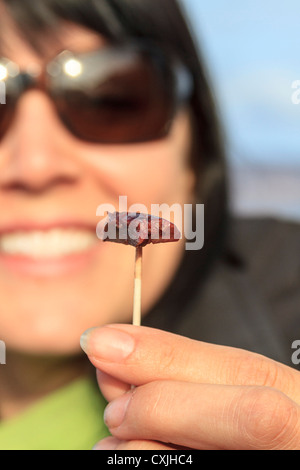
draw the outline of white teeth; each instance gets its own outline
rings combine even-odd
[[[64,229],[53,229],[48,231],[16,232],[8,234],[2,235],[0,239],[0,248],[3,253],[11,255],[23,255],[35,258],[52,258],[86,251],[96,244],[97,238],[94,233],[86,230]]]

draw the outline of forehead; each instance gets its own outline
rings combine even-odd
[[[36,32],[36,39],[39,45],[39,50],[36,50],[30,41],[26,37],[4,7],[0,1],[0,56],[5,57],[19,64],[20,67],[28,65],[29,62],[40,62],[49,60],[65,49],[80,53],[98,48],[104,46],[107,41],[104,37],[99,34],[80,25],[62,20],[54,31]]]

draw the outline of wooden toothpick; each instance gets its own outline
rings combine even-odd
[[[142,247],[136,247],[135,256],[134,282],[134,286],[133,309],[133,317],[132,324],[136,326],[141,326],[141,302],[142,280]],[[131,385],[131,390],[135,390],[135,385]]]
[[[136,246],[135,259],[134,282],[134,288],[133,309],[133,325],[141,326],[141,302],[142,280],[142,247],[138,246],[137,248]]]

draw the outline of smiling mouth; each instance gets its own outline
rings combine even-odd
[[[36,230],[16,231],[8,233],[2,233],[0,237],[0,251],[2,255],[30,258],[37,261],[43,259],[53,260],[72,255],[84,254],[94,248],[98,240],[95,232],[86,229],[70,228],[55,228],[47,230]]]

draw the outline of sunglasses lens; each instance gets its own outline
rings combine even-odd
[[[147,141],[161,138],[168,132],[174,112],[174,82],[173,75],[170,69],[161,59],[150,54],[133,51],[125,51],[107,50],[87,57],[85,61],[76,64],[73,60],[73,73],[62,74],[52,82],[52,90],[60,115],[69,129],[78,137],[92,142],[111,143],[133,143]]]

